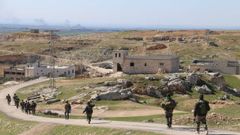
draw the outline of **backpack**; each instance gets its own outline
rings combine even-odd
[[[168,100],[170,101],[165,101],[163,109],[164,108],[166,110],[173,110],[176,106],[176,102],[173,100]]]
[[[207,103],[206,103],[203,101],[199,101],[199,108],[200,114],[204,115],[207,114],[208,110],[207,107]]]

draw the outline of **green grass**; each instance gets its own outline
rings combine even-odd
[[[121,121],[136,122],[146,122],[151,121],[155,123],[166,123],[165,116],[164,114],[159,114],[161,115],[156,115],[142,116],[126,117],[115,117],[103,118],[107,120]],[[178,117],[179,115],[183,115],[179,113],[175,114],[174,113],[174,118]]]
[[[240,106],[240,105],[235,105],[237,104],[233,105],[228,105],[223,108],[219,108],[214,110],[214,112],[227,116],[233,118],[239,118]]]
[[[91,90],[87,90],[81,89],[85,86],[87,86],[91,84],[95,84],[103,82],[109,80],[111,80],[111,78],[100,78],[102,79],[96,78],[89,78],[85,79],[81,79],[63,80],[56,80],[56,85],[58,89],[62,94],[58,95],[57,98],[62,99],[67,99],[81,93],[88,92],[92,91]],[[17,95],[22,99],[26,99],[28,96],[32,95],[32,93],[36,90],[44,87],[48,87],[49,85],[49,81],[48,81],[41,83],[26,87],[23,88],[17,91]]]
[[[159,135],[161,134],[148,132],[140,131],[126,130],[120,129],[102,128],[94,127],[86,127],[76,126],[60,125],[61,126],[57,126],[54,128],[49,132],[45,134],[39,134],[42,135]]]
[[[36,125],[37,124],[33,122],[29,122],[15,119],[7,117],[5,114],[1,113],[0,114],[0,135],[17,135],[29,129],[30,129]]]
[[[240,79],[235,76],[229,75],[224,75],[224,78],[228,86],[231,86],[229,87],[240,89]]]

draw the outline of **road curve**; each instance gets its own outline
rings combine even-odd
[[[21,112],[20,109],[16,109],[16,107],[7,105],[6,99],[5,98],[7,94],[13,95],[16,91],[24,87],[28,86],[42,82],[49,80],[45,78],[41,78],[39,79],[38,79],[26,82],[10,87],[4,89],[0,91],[0,105],[1,103],[0,111],[4,113],[10,117],[23,120],[44,123],[52,123],[56,124],[73,125],[85,126],[100,127],[110,128],[123,129],[134,130],[147,131],[161,133],[171,135],[192,135],[196,134],[194,129],[191,127],[174,125],[173,129],[169,129],[165,127],[167,125],[150,123],[132,122],[109,121],[103,120],[93,120],[92,124],[91,125],[87,124],[87,121],[82,119],[73,119],[67,120],[59,118],[49,118],[37,116],[28,115],[24,113]],[[233,132],[229,131],[211,130],[209,134],[212,135],[240,135],[240,133]]]

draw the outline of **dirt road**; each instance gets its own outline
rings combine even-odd
[[[117,128],[133,130],[137,130],[155,132],[171,135],[194,135],[195,133],[194,129],[191,127],[174,125],[173,129],[167,129],[165,125],[161,124],[148,123],[132,122],[109,121],[103,120],[93,120],[93,123],[90,125],[87,124],[86,120],[80,119],[74,119],[68,120],[57,118],[48,118],[37,116],[28,115],[23,113],[19,110],[17,110],[15,106],[8,106],[5,97],[8,93],[12,96],[18,89],[31,85],[45,81],[49,80],[45,78],[40,78],[42,79],[39,79],[27,82],[1,90],[0,93],[0,105],[1,103],[0,111],[6,114],[10,117],[28,121],[33,121],[41,123],[48,123],[57,124],[72,125],[87,126],[98,127],[113,128]],[[211,130],[209,135],[240,135],[240,133],[232,132],[229,131]]]

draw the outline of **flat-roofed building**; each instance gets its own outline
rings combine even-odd
[[[9,79],[18,80],[23,80],[25,77],[25,72],[24,68],[12,67],[4,69],[4,77]]]
[[[189,70],[192,71],[198,71],[202,72],[206,71],[215,72],[219,72],[227,74],[240,74],[240,61],[235,61],[219,60],[194,60],[192,64],[189,66]]]
[[[66,77],[75,77],[75,66],[73,65],[59,66],[55,66],[55,67],[44,65],[40,65],[39,63],[36,63],[32,64],[27,64],[27,66],[25,68],[25,76],[28,77],[37,77],[46,76],[50,77],[53,72],[53,74],[55,77],[61,77],[59,76]]]
[[[120,71],[124,73],[131,74],[155,74],[159,72],[173,73],[179,71],[179,59],[177,56],[171,55],[167,55],[147,56],[129,56],[128,54],[128,50],[118,50],[113,52],[113,70],[114,72],[118,72]]]

